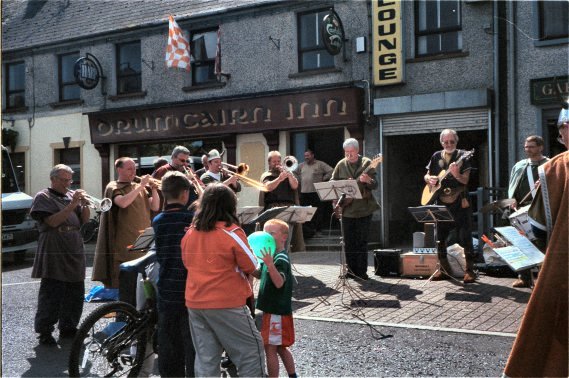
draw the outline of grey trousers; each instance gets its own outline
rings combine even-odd
[[[192,339],[196,353],[195,368],[195,377],[219,377],[221,373],[220,366],[222,351],[225,349],[232,361],[236,366],[240,377],[255,377],[266,376],[265,357],[262,338],[256,327],[248,307],[244,305],[236,308],[220,309],[188,309]]]

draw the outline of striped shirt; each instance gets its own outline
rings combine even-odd
[[[158,291],[159,305],[178,304],[185,304],[184,295],[187,275],[187,271],[182,261],[180,243],[192,221],[193,213],[180,206],[178,203],[171,205],[166,205],[165,210],[154,218],[152,224],[155,234],[155,242],[157,259],[160,265],[158,285]]]

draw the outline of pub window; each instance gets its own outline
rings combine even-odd
[[[538,5],[539,19],[539,36],[540,40],[548,40],[552,39],[565,38],[569,36],[569,3],[565,1],[539,1]]]
[[[117,75],[117,94],[137,93],[142,91],[141,78],[141,48],[140,41],[136,41],[117,45],[116,54],[117,52],[117,65],[116,69]]]
[[[218,81],[215,72],[215,62],[217,47],[217,28],[215,29],[211,30],[198,31],[191,34],[190,51],[191,55],[190,59],[191,63],[192,80],[192,84],[196,85]]]
[[[13,109],[25,107],[25,63],[23,62],[6,64],[6,84],[5,88],[6,94],[6,109]]]
[[[74,172],[72,176],[73,183],[70,185],[70,189],[81,189],[81,174],[80,153],[80,149],[78,146],[77,148],[57,149],[55,151],[55,164],[64,164],[70,167]]]
[[[80,86],[75,82],[74,71],[75,62],[79,59],[79,53],[75,52],[73,53],[65,54],[59,56],[59,101],[63,101],[76,100],[80,98]]]
[[[460,52],[462,49],[462,34],[460,1],[424,0],[415,1],[415,46],[416,56],[425,56],[445,53]]]
[[[322,37],[320,33],[320,25],[325,15],[328,14],[329,10],[322,10],[314,12],[298,14],[298,44],[299,70],[300,72],[334,67],[334,58],[326,49],[322,41]]]

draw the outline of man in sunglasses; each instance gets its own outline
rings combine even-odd
[[[185,169],[189,164],[190,151],[186,147],[182,146],[176,146],[173,150],[171,156],[171,162],[157,169],[152,175],[153,178],[161,180],[164,175],[169,171],[178,171],[186,174]]]
[[[467,188],[471,167],[468,159],[462,158],[466,151],[457,149],[458,136],[455,130],[445,128],[440,135],[440,140],[443,150],[435,152],[426,167],[428,171],[424,177],[425,182],[433,188],[438,184],[443,172],[450,172],[442,180],[440,190],[435,203],[446,206],[453,218],[453,222],[439,222],[437,226],[438,254],[441,269],[432,277],[433,281],[446,279],[451,272],[446,250],[447,246],[458,242],[464,250],[466,265],[464,276],[464,283],[473,283],[476,278],[473,270],[474,266],[474,255],[471,231],[472,227],[472,211],[469,204]]]
[[[542,229],[547,242],[545,258],[539,273],[539,277],[533,290],[504,372],[506,376],[538,376],[565,377],[569,376],[568,345],[568,278],[569,248],[568,234],[569,224],[569,150],[555,156],[549,161],[538,168],[540,186],[528,212],[534,231]],[[560,136],[558,140],[569,149],[569,112],[567,108],[561,111],[557,125]]]

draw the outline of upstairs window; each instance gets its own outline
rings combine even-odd
[[[66,54],[58,56],[59,74],[59,101],[65,101],[76,100],[80,98],[80,86],[75,82],[74,71],[75,62],[79,59],[79,53],[75,52],[73,53]]]
[[[455,52],[460,52],[462,49],[462,34],[460,1],[423,0],[415,1],[415,44],[416,56],[424,56]]]
[[[116,54],[117,52],[117,65],[116,69],[117,75],[117,94],[122,94],[137,93],[142,91],[141,78],[141,49],[140,42],[136,41],[117,45]]]
[[[325,49],[320,32],[321,23],[325,15],[328,14],[328,10],[321,10],[316,12],[304,13],[298,15],[298,43],[299,49],[298,53],[299,61],[299,70],[300,72],[334,67],[334,57]]]
[[[539,1],[538,5],[539,19],[539,36],[540,40],[548,40],[562,38],[567,38],[569,35],[569,3],[566,1]]]
[[[192,85],[198,85],[217,81],[217,77],[215,74],[215,62],[217,46],[217,29],[194,32],[191,36],[190,49],[191,57],[190,55],[192,78]]]
[[[15,63],[6,64],[6,84],[5,88],[6,94],[6,109],[16,109],[25,107],[25,62],[19,62]]]

